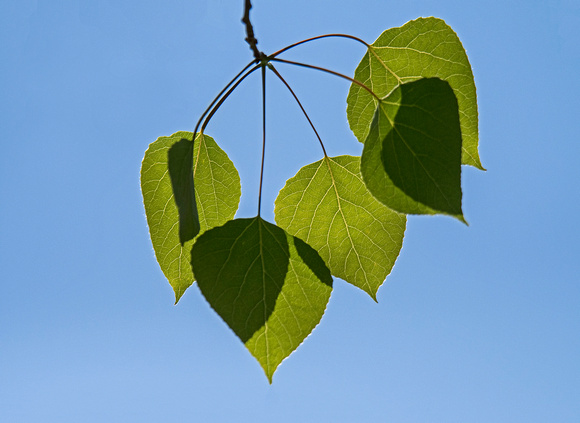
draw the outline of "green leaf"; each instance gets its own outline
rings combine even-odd
[[[322,318],[332,290],[332,278],[329,271],[316,251],[298,238],[291,236],[278,227],[258,217],[250,219],[234,219],[222,226],[210,230],[199,236],[192,249],[192,265],[201,291],[209,303],[241,340],[263,368],[270,382],[277,367],[286,357],[300,345]]]
[[[399,212],[409,214],[432,214],[441,213],[453,216],[465,222],[461,209],[461,132],[459,120],[457,102],[453,91],[447,82],[436,78],[428,78],[400,85],[386,98],[381,101],[377,109],[367,138],[364,145],[361,161],[361,172],[365,183],[373,195],[380,201],[389,207]]]
[[[484,169],[481,164],[478,151],[478,118],[476,89],[470,63],[461,42],[454,31],[442,20],[431,17],[411,21],[400,27],[387,30],[372,44],[355,71],[354,78],[367,86],[381,98],[389,94],[398,85],[425,77],[437,77],[449,82],[458,100],[461,130],[463,136],[462,163]],[[352,83],[347,100],[347,114],[350,126],[358,140],[362,142],[366,139],[378,102],[372,95],[358,85]]]
[[[191,267],[190,253],[194,240],[189,240],[183,244],[180,242],[179,223],[180,216],[174,195],[168,164],[168,156],[177,149],[184,150],[193,138],[192,132],[178,132],[168,137],[160,137],[150,145],[143,160],[141,172],[141,185],[149,230],[156,257],[163,272],[174,290],[177,303],[185,291],[195,280]],[[195,194],[200,227],[199,234],[213,227],[221,225],[233,218],[238,207],[241,191],[239,175],[233,164],[212,138],[206,135],[196,136],[193,155],[193,166],[195,186]]]
[[[289,233],[302,239],[318,251],[327,264],[332,274],[362,289],[376,300],[376,293],[391,270],[402,246],[406,222],[406,217],[389,209],[373,197],[364,184],[360,172],[360,157],[340,156],[333,158],[326,158],[304,167],[292,178],[288,180],[285,186],[280,192],[275,203],[275,214],[277,224]]]
[[[181,244],[193,239],[200,232],[200,225],[198,212],[196,202],[193,175],[193,143],[186,139],[181,139],[170,147],[168,154],[168,168],[174,196],[174,200],[178,210],[179,220],[179,238]]]

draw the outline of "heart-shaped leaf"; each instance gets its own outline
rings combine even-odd
[[[270,382],[277,367],[286,357],[300,345],[322,318],[332,290],[332,278],[329,271],[316,251],[297,237],[293,237],[277,226],[256,217],[251,219],[234,219],[220,227],[214,228],[199,236],[192,249],[192,265],[200,290],[211,306],[231,328],[261,365]]]
[[[194,135],[190,132],[178,132],[168,137],[161,137],[151,144],[145,154],[141,170],[141,185],[148,225],[153,246],[157,260],[164,274],[173,288],[177,302],[186,290],[195,280],[191,267],[190,253],[194,240],[190,238],[192,232],[186,229],[185,238],[180,233],[180,218],[188,220],[185,214],[179,212],[179,205],[186,210],[191,210],[192,200],[189,196],[190,191],[186,184],[181,184],[182,190],[176,199],[171,181],[179,181],[179,175],[190,175],[180,163],[180,158],[185,162],[184,154],[190,154],[193,146],[192,166],[193,174],[192,187],[195,183],[195,201],[199,222],[199,234],[213,227],[220,225],[233,218],[238,207],[241,191],[239,175],[233,164],[212,138],[206,135],[197,136],[194,145],[190,144]],[[174,164],[171,169],[167,166],[170,158]],[[171,179],[170,174],[172,170],[178,176]]]
[[[365,184],[373,195],[385,205],[401,213],[410,214],[432,214],[441,213],[450,215],[464,221],[461,205],[461,132],[458,113],[457,101],[453,91],[447,82],[437,78],[426,78],[398,86],[390,95],[379,103],[368,135],[364,145],[361,161],[361,171]]]
[[[406,216],[393,211],[374,198],[365,186],[360,173],[360,157],[340,156],[332,158],[326,158],[304,167],[292,178],[288,180],[276,199],[275,212],[277,224],[289,233],[302,239],[318,251],[327,264],[332,274],[362,289],[376,300],[376,293],[390,272],[401,249],[406,225]]]
[[[380,97],[386,96],[399,85],[424,77],[436,77],[448,81],[457,98],[463,139],[462,152],[462,163],[482,169],[478,151],[478,118],[476,90],[470,63],[461,42],[454,31],[441,19],[431,17],[413,20],[402,26],[384,31],[369,48],[355,71],[354,78],[364,84]],[[363,143],[368,134],[378,102],[371,94],[356,84],[352,83],[347,100],[347,115],[350,126],[359,141]]]

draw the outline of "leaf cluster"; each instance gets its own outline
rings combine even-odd
[[[421,18],[383,32],[372,45],[352,36],[332,34],[298,42],[269,56],[255,53],[256,58],[226,86],[210,106],[193,132],[180,132],[158,139],[149,146],[142,163],[141,184],[150,235],[159,265],[174,290],[176,303],[194,280],[211,306],[231,328],[261,365],[270,381],[278,365],[303,342],[322,318],[331,294],[334,276],[356,286],[376,300],[377,292],[394,265],[402,246],[407,214],[445,214],[465,222],[462,209],[461,164],[483,169],[478,154],[478,119],[475,85],[467,55],[455,32],[439,18]],[[260,205],[256,217],[234,219],[241,195],[241,182],[235,166],[214,139],[204,133],[209,120],[233,90],[252,72],[261,68],[263,88],[267,69],[271,71],[286,84],[315,131],[314,126],[294,93],[273,64],[288,63],[325,71],[349,79],[351,84],[347,99],[347,118],[354,135],[364,145],[361,157],[346,156],[328,157],[318,133],[323,155],[321,160],[303,167],[282,188],[275,202],[275,225],[260,218]],[[355,39],[366,46],[366,51],[352,78],[314,66],[280,59],[278,55],[303,43],[331,36]]]

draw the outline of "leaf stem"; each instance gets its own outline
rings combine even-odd
[[[315,127],[301,103],[297,96],[285,79],[284,79],[271,63],[269,67],[275,74],[284,84],[288,89],[296,101],[310,125],[318,139],[324,153],[324,157],[328,157],[325,147],[320,136]]]
[[[316,66],[298,62],[281,59],[275,58],[271,58],[272,61],[294,65],[317,70],[329,73],[347,80],[358,85],[363,88],[379,101],[381,100],[379,96],[363,83],[348,76],[332,70]]]
[[[254,60],[247,64],[219,93],[210,104],[203,113],[196,124],[194,132],[194,137],[197,132],[202,121],[211,109],[224,93],[250,66],[257,62]]]
[[[201,128],[202,134],[209,123],[209,122],[215,113],[229,96],[246,77],[262,66],[263,64],[259,63],[253,67],[249,70],[245,72],[229,90],[224,94],[205,119]],[[252,64],[256,62],[253,60]]]
[[[262,187],[263,183],[264,165],[265,159],[266,137],[266,72],[265,65],[262,65],[262,104],[263,113],[262,114],[262,133],[263,137],[262,144],[262,152],[261,165],[259,186],[258,205],[258,216],[260,216],[261,212]]]
[[[209,109],[213,106],[211,111],[205,119],[201,128],[200,135],[204,135],[203,134],[212,117],[217,111],[229,96],[243,80],[262,65],[258,64],[249,70],[245,70],[256,61],[252,61],[228,83],[210,105],[199,120],[194,131],[192,143],[192,151],[193,153],[198,128],[203,118],[208,112]],[[197,154],[197,158],[194,167],[194,176],[200,156],[200,154]],[[222,96],[226,89],[236,81],[235,84]],[[199,144],[199,149],[201,149],[201,140]],[[219,98],[219,102],[214,106],[214,105]],[[239,78],[244,71],[246,71],[243,75]]]
[[[269,56],[270,59],[272,59],[284,52],[302,44],[310,42],[315,40],[332,37],[337,37],[351,39],[361,43],[368,48],[371,46],[368,43],[361,39],[357,37],[351,35],[345,34],[327,34],[309,38],[295,43],[281,49]]]

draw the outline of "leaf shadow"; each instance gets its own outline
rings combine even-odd
[[[178,210],[179,218],[179,238],[182,245],[186,242],[194,238],[200,232],[200,225],[198,211],[195,196],[195,192],[193,174],[193,142],[187,139],[182,138],[171,146],[168,152],[168,169],[173,192],[173,197]]]
[[[293,236],[294,244],[298,254],[303,261],[321,282],[332,288],[333,284],[333,279],[330,271],[323,259],[320,256],[312,247],[298,237]]]
[[[252,219],[242,218],[228,221],[225,225],[208,230],[198,237],[191,250],[191,263],[201,292],[212,307],[245,344],[255,333],[263,328],[275,309],[276,303],[284,285],[288,270],[290,253],[287,237],[283,230],[257,217]]]
[[[382,140],[381,159],[383,167],[393,184],[413,200],[438,211],[456,216],[462,215],[461,206],[461,149],[462,143],[458,104],[454,91],[447,81],[437,78],[423,78],[401,85],[386,98],[391,105],[399,104],[393,121],[383,112],[391,129]]]

